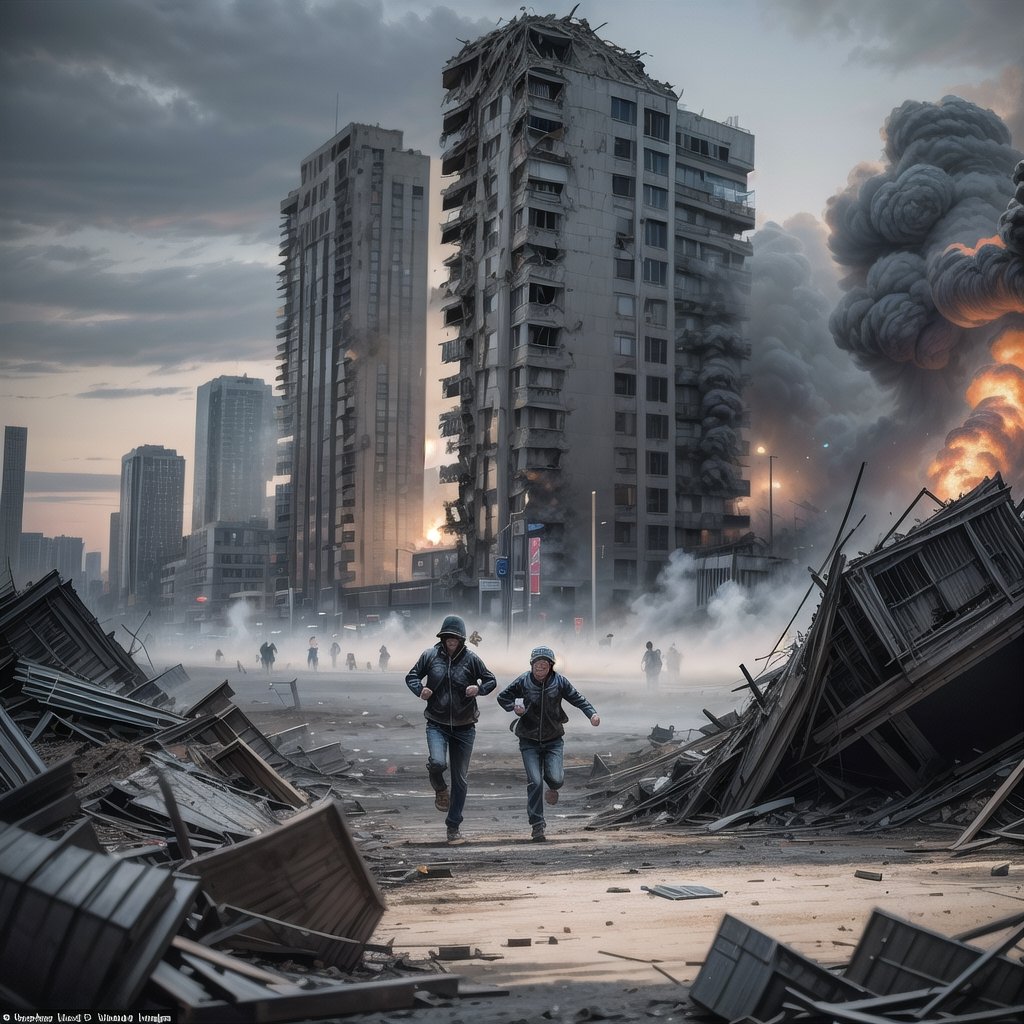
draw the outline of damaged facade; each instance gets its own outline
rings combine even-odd
[[[1024,755],[1024,699],[1020,671],[1024,649],[1024,522],[998,474],[900,534],[917,501],[876,548],[847,561],[838,543],[822,573],[812,575],[821,599],[806,636],[795,644],[784,665],[754,678],[743,669],[752,697],[743,715],[713,720],[705,736],[659,755],[666,778],[658,788],[632,787],[627,799],[600,817],[606,825],[633,819],[688,822],[759,816],[800,803],[818,816],[829,805],[843,808],[840,819],[851,817],[850,805],[869,806],[865,821],[898,824],[964,796],[993,789],[1008,775],[1019,792]]]
[[[278,473],[289,478],[277,493],[278,565],[275,587],[278,603],[330,614],[341,610],[341,589],[392,578],[396,549],[411,548],[422,535],[429,157],[402,147],[402,132],[351,124],[302,161],[301,184],[281,205],[281,307],[277,333],[280,389]]]
[[[648,77],[640,59],[597,37],[584,20],[524,15],[467,46],[445,65],[442,174],[452,179],[443,192],[442,242],[452,244],[444,321],[454,336],[442,345],[442,359],[453,371],[442,382],[442,394],[459,402],[441,415],[441,431],[453,460],[442,469],[442,482],[458,483],[459,496],[447,505],[447,529],[458,539],[462,583],[495,576],[495,559],[511,556],[518,573],[526,557],[525,522],[542,537],[544,588],[538,611],[573,614],[591,587],[591,524],[603,556],[595,567],[604,609],[653,584],[671,551],[727,543],[747,531],[743,392],[744,324],[754,212],[746,181],[753,166],[754,140],[747,131],[680,109],[675,90]]]

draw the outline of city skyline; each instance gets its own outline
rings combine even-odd
[[[192,458],[197,386],[222,374],[274,378],[278,204],[293,183],[295,163],[348,121],[387,124],[435,161],[433,199],[440,183],[441,66],[460,46],[520,12],[503,4],[268,4],[251,18],[226,5],[181,3],[172,22],[140,4],[103,0],[90,4],[4,4],[0,50],[6,74],[4,117],[11,143],[0,163],[7,184],[3,306],[5,423],[29,427],[24,531],[83,536],[86,549],[107,552],[108,514],[115,509],[118,460],[129,447],[158,443]],[[801,224],[808,238],[822,241],[824,207],[861,165],[881,159],[880,129],[890,112],[908,99],[935,102],[952,92],[997,111],[1022,146],[1022,30],[1007,3],[805,4],[781,1],[730,5],[646,3],[623,10],[613,3],[553,3],[535,13],[586,18],[610,43],[640,52],[650,75],[673,85],[687,109],[721,120],[734,116],[758,138],[754,186],[759,231],[771,222]],[[435,222],[430,284],[438,288],[445,277]],[[839,272],[825,259],[813,270],[833,286]],[[431,374],[428,406],[440,404]],[[441,339],[440,323],[434,322],[429,345]],[[239,57],[228,74],[223,56]]]

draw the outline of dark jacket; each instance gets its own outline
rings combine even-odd
[[[424,708],[424,718],[450,728],[473,724],[479,719],[479,709],[475,698],[465,696],[466,687],[478,684],[480,694],[485,695],[496,689],[496,678],[479,656],[462,645],[450,659],[442,640],[432,647],[423,652],[405,679],[407,687],[418,697],[425,685],[433,691]]]
[[[582,711],[589,718],[598,713],[594,707],[571,683],[565,676],[553,671],[542,686],[530,672],[525,672],[508,685],[497,697],[497,703],[506,711],[513,711],[516,698],[523,698],[526,713],[516,719],[514,731],[519,738],[540,742],[548,742],[564,735],[564,724],[568,719],[562,708],[561,701],[565,700]]]

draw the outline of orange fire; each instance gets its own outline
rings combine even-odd
[[[995,362],[978,371],[967,389],[966,397],[973,409],[962,426],[947,434],[945,446],[928,468],[928,475],[935,493],[942,499],[955,498],[997,472],[1006,474],[1024,451],[1024,331],[1007,329],[993,343],[990,351]]]

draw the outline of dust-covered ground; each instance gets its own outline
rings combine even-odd
[[[729,914],[827,967],[846,962],[873,908],[878,907],[947,936],[1019,911],[1024,892],[1014,863],[1006,876],[992,876],[992,867],[1015,858],[1018,847],[998,846],[957,858],[944,849],[964,828],[958,823],[852,837],[752,827],[726,834],[652,826],[599,831],[587,825],[613,799],[590,777],[596,754],[613,767],[655,750],[647,739],[653,725],[674,726],[678,737],[705,723],[703,707],[718,715],[743,703],[731,680],[703,686],[683,680],[648,692],[637,678],[572,678],[602,714],[599,729],[571,707],[566,739],[567,780],[558,805],[547,808],[548,842],[531,843],[526,819],[524,774],[508,716],[489,698],[483,698],[463,830],[468,843],[450,848],[426,778],[422,706],[404,686],[405,660],[388,671],[290,667],[269,677],[253,669],[188,668],[193,679],[178,697],[179,708],[226,678],[235,692],[233,700],[267,735],[304,723],[315,745],[338,742],[352,763],[344,789],[363,809],[348,821],[388,905],[372,939],[424,969],[445,970],[493,991],[414,1010],[362,1014],[365,1021],[523,1021],[700,1017],[687,992],[710,950],[723,914]],[[672,901],[647,890],[658,885],[709,887],[721,896]],[[294,709],[286,680],[296,678],[302,707]],[[881,873],[880,882],[854,876],[857,869]]]

